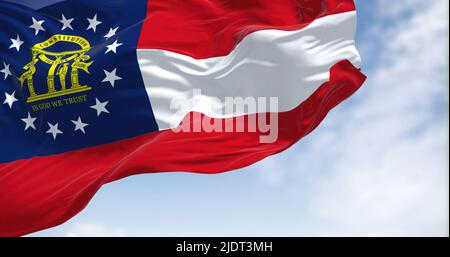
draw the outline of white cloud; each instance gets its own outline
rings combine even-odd
[[[306,204],[310,220],[304,227],[304,235],[360,235],[425,236],[448,235],[448,140],[445,114],[448,103],[446,44],[448,40],[447,7],[445,1],[381,1],[376,3],[373,10],[378,16],[375,24],[363,37],[362,57],[376,59],[375,65],[366,71],[369,78],[366,84],[353,98],[349,104],[334,111],[304,145],[305,149],[297,157],[297,170],[292,169],[292,164],[286,165],[283,160],[270,159],[269,167],[278,166],[293,171],[271,181],[286,186]],[[397,15],[405,18],[386,27],[386,22]],[[263,181],[267,183],[267,174],[263,173]],[[306,201],[304,194],[312,197]]]
[[[91,223],[80,223],[74,225],[70,228],[66,234],[67,237],[122,237],[127,236],[127,233],[120,229],[114,229],[108,228],[105,226],[101,224]]]
[[[277,169],[278,162],[273,159],[274,158],[270,158],[263,161],[265,162],[255,164],[254,168],[259,170],[258,171],[261,181],[268,186],[272,187],[276,187],[280,186],[284,183],[284,179],[286,175],[286,170],[281,170]]]

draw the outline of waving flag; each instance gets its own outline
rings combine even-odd
[[[22,235],[61,224],[83,209],[95,193],[103,184],[134,174],[160,172],[183,171],[202,173],[219,173],[244,167],[287,148],[316,128],[330,110],[357,90],[366,78],[359,71],[360,59],[354,44],[356,21],[355,6],[351,0],[255,0],[251,1],[231,0],[108,0],[53,1],[37,10],[18,3],[22,1],[0,1],[0,236]]]

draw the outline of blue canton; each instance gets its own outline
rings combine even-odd
[[[107,143],[140,135],[158,130],[140,72],[136,55],[136,49],[142,22],[146,15],[146,1],[98,1],[74,0],[60,2],[38,10],[7,2],[0,2],[0,163],[40,156],[51,155]]]

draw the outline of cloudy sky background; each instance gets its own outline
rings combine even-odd
[[[99,191],[85,210],[63,225],[37,233],[32,236],[449,236],[448,117],[448,2],[440,0],[356,0],[359,16],[357,43],[363,59],[363,71],[369,77],[363,88],[350,99],[333,110],[317,130],[288,150],[247,168],[220,175],[204,175],[180,173],[139,175],[106,185]]]

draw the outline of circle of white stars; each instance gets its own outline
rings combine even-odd
[[[105,76],[101,83],[106,83],[113,88],[114,88],[117,81],[123,79],[117,73],[117,67],[109,70],[105,69],[103,71]],[[45,25],[45,20],[42,20],[35,17],[31,17],[31,24],[28,28],[32,30],[35,36],[46,32]],[[95,104],[90,106],[90,108],[96,111],[97,117],[99,117],[103,114],[108,114],[110,113],[107,107],[109,101],[101,100],[95,97]],[[86,128],[90,124],[83,122],[83,117],[79,116],[75,119],[70,120],[74,127],[72,132],[77,133],[87,134]],[[93,34],[97,32],[97,27],[103,23],[96,12],[91,18],[87,18],[88,25],[87,23],[86,31],[92,30]],[[68,30],[74,30],[72,24],[75,20],[75,17],[66,16],[63,12],[60,19],[56,19],[61,23],[61,31]],[[5,108],[13,109],[15,103],[19,101],[16,97],[16,91],[6,92],[4,94],[3,106],[4,105],[8,106]],[[59,127],[59,122],[53,123],[47,122],[48,129],[46,133],[52,136],[53,140],[57,139],[59,135],[63,135],[64,133]],[[24,124],[24,131],[31,130],[36,131],[35,121],[38,119],[28,112],[26,117],[20,119]],[[11,45],[8,47],[13,51],[20,52],[22,46],[25,42],[19,34],[16,34],[15,37],[10,37]],[[3,61],[0,64],[0,79],[6,80],[10,77],[14,77],[11,71],[10,64]],[[112,43],[110,42],[106,44],[106,49],[104,54],[117,54],[120,48],[118,48],[124,44],[115,39]],[[103,36],[107,42],[112,38],[117,36],[118,26],[109,28],[109,31]]]

